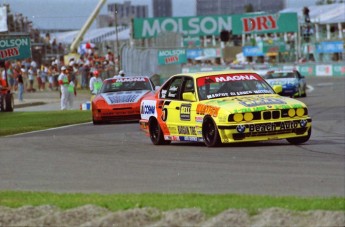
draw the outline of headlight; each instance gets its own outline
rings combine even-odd
[[[296,115],[300,117],[304,115],[305,112],[303,108],[298,108],[296,111]]]
[[[253,114],[251,113],[245,113],[244,115],[244,119],[245,121],[249,121],[253,120]]]
[[[288,114],[289,117],[294,117],[296,113],[295,109],[289,109]]]
[[[240,122],[243,120],[243,114],[240,113],[234,114],[233,118],[235,120],[233,121]]]
[[[260,120],[261,118],[261,111],[256,111],[258,112],[254,112],[242,113],[230,114],[228,117],[228,121],[231,122],[240,122],[244,120],[248,122],[254,120]]]

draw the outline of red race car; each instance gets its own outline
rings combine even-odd
[[[114,122],[123,121],[134,121],[140,119],[140,106],[141,100],[146,96],[151,95],[155,92],[155,87],[153,83],[149,77],[141,76],[136,77],[116,77],[104,80],[100,91],[95,97],[92,101],[92,115],[93,123],[97,124]]]

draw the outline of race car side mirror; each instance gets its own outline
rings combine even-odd
[[[196,99],[194,93],[190,92],[184,92],[182,96],[183,100],[186,101],[192,101],[192,102],[196,101]]]
[[[282,93],[282,85],[275,85],[274,84],[273,89],[275,92],[275,93],[280,94]]]

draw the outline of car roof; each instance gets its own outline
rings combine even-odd
[[[144,78],[151,79],[147,76],[125,76],[123,77],[114,77],[108,78],[103,81],[106,81],[116,79],[120,79],[118,78],[125,79],[140,78]]]
[[[258,74],[253,70],[223,70],[221,71],[212,71],[202,72],[184,73],[176,74],[173,76],[188,76],[196,78],[207,76],[217,75],[230,74],[247,73],[253,73]]]
[[[295,70],[269,70],[270,72],[277,73],[291,73],[297,71]]]

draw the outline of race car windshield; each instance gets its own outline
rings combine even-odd
[[[295,74],[292,72],[269,72],[263,77],[266,79],[280,79],[291,78],[295,78]]]
[[[250,73],[242,73],[240,74],[233,74],[215,75],[202,77],[197,79],[198,92],[200,100],[204,100],[225,97],[229,97],[247,95],[270,94],[274,94],[274,91],[272,89],[259,75]]]
[[[120,79],[116,79],[108,80],[104,81],[101,91],[101,93],[117,92],[124,91],[146,90],[152,90],[151,84],[147,78],[118,78]]]

